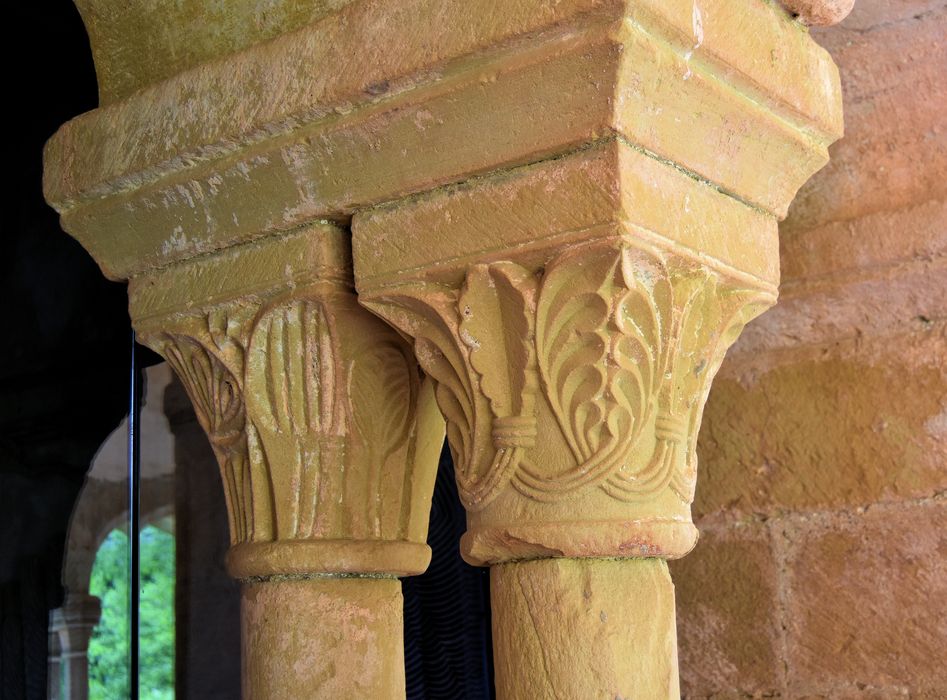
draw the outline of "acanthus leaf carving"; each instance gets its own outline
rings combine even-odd
[[[368,305],[415,339],[415,351],[422,368],[437,382],[436,398],[448,424],[448,435],[454,456],[459,494],[469,510],[483,509],[510,483],[527,451],[536,442],[535,399],[538,383],[536,376],[534,334],[536,279],[524,268],[508,261],[493,264],[472,266],[460,291],[436,290],[420,285],[401,288],[397,294],[386,296],[384,303]]]
[[[680,428],[684,438],[680,440],[681,467],[673,472],[670,487],[685,502],[693,501],[697,478],[697,440],[704,408],[713,380],[729,348],[735,341],[746,324],[772,304],[772,298],[758,290],[740,286],[731,287],[723,285],[719,279],[713,277],[702,280],[697,277],[697,292],[691,296],[692,302],[686,307],[689,312],[682,323],[681,335],[686,341],[685,346],[688,350],[681,353],[674,374],[679,380],[674,383],[678,413],[687,416],[687,423]]]
[[[226,501],[232,543],[247,541],[254,537],[254,499],[261,486],[259,476],[253,474],[246,437],[246,415],[238,372],[226,365],[216,352],[219,348],[213,343],[209,347],[197,341],[193,336],[170,333],[160,333],[154,336],[146,336],[145,340],[164,356],[181,380],[192,402],[197,418],[207,435],[219,463]]]
[[[666,361],[666,312],[671,301],[662,261],[641,255],[642,251],[609,244],[566,251],[549,265],[542,285],[538,310],[537,335],[540,372],[549,404],[575,458],[575,466],[563,473],[543,477],[527,466],[517,484],[522,491],[542,500],[589,485],[597,485],[624,466],[629,450],[638,440],[657,409],[657,394]]]
[[[537,275],[509,261],[471,265],[459,290],[419,283],[402,285],[372,295],[368,305],[414,339],[421,367],[436,381],[438,403],[447,419],[461,497],[469,511],[485,508],[508,484],[535,501],[557,501],[584,488],[598,488],[622,502],[649,499],[669,487],[684,502],[692,501],[696,459],[694,448],[701,413],[712,376],[743,324],[771,302],[764,291],[731,285],[719,272],[653,247],[617,238],[565,248]],[[538,410],[550,414],[573,458],[571,463],[533,459]],[[502,437],[516,432],[528,438],[510,445]]]
[[[420,285],[406,285],[377,303],[367,304],[371,309],[413,338],[416,358],[426,374],[434,380],[436,401],[446,420],[448,440],[453,454],[459,494],[466,505],[473,506],[478,500],[478,474],[485,459],[491,458],[485,454],[483,438],[490,430],[489,405],[484,395],[478,391],[477,375],[470,363],[467,345],[461,341],[456,292],[447,289]]]

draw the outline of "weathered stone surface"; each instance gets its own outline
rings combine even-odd
[[[845,104],[845,137],[832,147],[830,164],[801,190],[781,231],[791,239],[831,222],[847,222],[873,213],[947,199],[947,133],[943,125],[943,113],[947,100],[947,86],[942,79],[943,67],[947,62],[947,47],[942,40],[947,24],[947,9],[939,2],[935,8],[920,7],[918,13],[905,17],[896,14],[892,21],[880,13],[872,26],[846,31],[847,23],[817,36],[840,66]],[[853,251],[856,261],[861,245],[871,245],[871,240],[860,236]],[[887,13],[903,7],[903,3],[885,3]]]
[[[921,270],[924,264],[933,269],[932,261],[947,257],[947,199],[937,197],[929,198],[920,192],[916,201],[894,209],[873,208],[852,218],[828,222],[804,231],[791,231],[792,222],[784,222],[780,242],[781,271],[789,296],[801,296],[809,286],[816,287],[818,278],[830,275],[841,278],[884,279],[902,270]]]
[[[927,14],[942,8],[944,4],[943,0],[902,0],[898,2],[890,2],[890,0],[858,0],[852,12],[839,27],[823,30],[816,28],[812,33],[819,43],[824,45],[832,40],[832,33],[854,30],[862,31],[876,28],[882,25],[914,19],[920,19]]]
[[[343,233],[334,226],[323,224],[166,268],[134,279],[130,285],[131,313],[140,338],[163,355],[182,379],[220,463],[230,519],[232,547],[227,566],[239,579],[280,574],[336,573],[409,574],[425,570],[431,553],[425,542],[431,494],[443,432],[430,387],[422,386],[411,351],[396,333],[358,305],[352,292],[350,257]]]
[[[468,530],[461,543],[465,558],[478,564],[537,557],[682,556],[695,541],[688,514],[694,479],[693,443],[703,400],[724,351],[747,319],[772,302],[775,279],[775,220],[615,140],[559,159],[357,214],[352,221],[353,245],[360,300],[415,340],[415,352],[424,371],[435,380],[438,404],[446,415],[461,496],[468,510]]]
[[[733,368],[717,379],[706,409],[698,447],[700,459],[700,478],[695,505],[696,514],[767,512],[865,506],[878,501],[927,497],[947,488],[947,364],[947,330],[940,324],[911,334],[870,339],[853,348],[845,345],[832,349],[819,349],[783,358],[763,357],[756,368],[745,362],[740,374]]]
[[[700,442],[701,471],[695,507],[699,523],[738,520],[723,531],[730,533],[749,512],[763,512],[774,541],[780,623],[788,632],[787,678],[773,676],[777,697],[836,700],[944,697],[947,685],[940,670],[944,647],[943,507],[924,502],[945,490],[947,386],[944,311],[947,306],[945,195],[947,148],[943,127],[944,2],[861,0],[841,26],[813,33],[839,63],[846,100],[846,137],[831,148],[832,162],[802,189],[780,231],[783,280],[779,304],[748,327],[722,367],[706,410]],[[751,672],[725,683],[688,686],[690,697],[737,697],[755,678]],[[710,658],[700,666],[701,675],[713,677],[719,668]],[[694,555],[674,566],[688,567],[708,543],[702,542]],[[683,598],[686,573],[675,574]]]
[[[937,330],[945,320],[944,310],[947,306],[947,258],[890,264],[874,269],[855,270],[785,285],[778,305],[758,323],[747,329],[744,341],[734,352],[735,365],[763,366],[799,352],[817,353],[817,349],[836,345],[859,346],[864,338],[907,335],[922,330]]]
[[[444,429],[429,383],[423,384],[408,346],[400,336],[357,304],[352,288],[351,258],[345,234],[333,225],[319,224],[149,272],[130,281],[130,310],[139,339],[159,351],[179,375],[218,460],[226,498],[232,546],[226,559],[230,574],[243,580],[244,697],[252,698],[349,697],[400,698],[404,693],[400,584],[392,576],[423,572],[431,557],[426,541],[431,496]]]
[[[775,6],[756,2],[743,5],[707,0],[697,15],[692,3],[591,3],[594,11],[577,1],[552,5],[523,0],[484,10],[462,3],[416,0],[415,15],[386,3],[355,3],[307,28],[180,76],[72,121],[47,145],[45,177],[46,196],[63,214],[63,225],[91,251],[109,276],[126,277],[155,266],[288,229],[316,218],[343,217],[360,208],[499,168],[541,160],[617,132],[634,145],[780,216],[797,189],[827,158],[826,146],[841,133],[837,75],[825,53]],[[355,60],[349,71],[326,71],[321,67]],[[402,33],[390,26],[378,37],[378,25],[411,23]],[[428,32],[417,26],[418,17],[438,24]],[[108,233],[135,229],[134,239]]]
[[[679,696],[673,586],[663,559],[602,560],[547,559],[498,565],[491,569],[491,603],[494,614],[495,672],[498,696],[507,700],[531,700],[535,698],[639,698],[676,700]]]
[[[700,543],[688,557],[668,563],[677,592],[682,692],[687,698],[726,697],[727,692],[744,697],[769,696],[782,687],[783,674],[778,593],[778,568],[775,553],[765,525],[750,523],[723,528],[702,529]]]
[[[224,41],[187,24],[194,5],[175,5],[167,21],[186,25],[170,44],[163,33],[125,43],[159,47],[152,56],[126,56],[102,43],[115,92],[142,89],[66,125],[46,147],[45,188],[67,228],[114,278],[130,278],[131,310],[139,335],[168,358],[182,377],[221,464],[231,519],[230,571],[244,579],[245,696],[388,697],[402,688],[400,634],[373,627],[396,603],[396,581],[312,577],[316,573],[406,574],[423,569],[430,453],[439,437],[434,400],[446,416],[459,490],[470,517],[463,554],[494,570],[498,683],[504,698],[534,698],[541,686],[568,697],[676,698],[678,691],[673,592],[663,557],[681,556],[695,541],[689,514],[696,475],[695,441],[711,380],[744,323],[774,301],[778,272],[775,226],[798,187],[827,160],[827,146],[842,133],[837,71],[802,26],[772,2],[725,0],[510,0],[365,0],[275,8],[288,30],[326,10],[319,20],[257,44],[272,29],[249,5],[235,4],[226,17],[249,25]],[[165,2],[152,0],[99,21],[103,37],[120,37]],[[401,331],[401,336],[356,306],[343,233],[325,221],[351,217],[359,299]],[[410,340],[427,378],[423,383],[404,340]]]
[[[775,349],[780,351],[801,345],[831,344],[840,340],[856,341],[865,336],[902,334],[944,319],[947,306],[947,210],[947,138],[942,125],[947,96],[940,74],[947,58],[941,38],[947,25],[947,9],[939,2],[882,3],[870,0],[859,4],[853,16],[841,26],[818,36],[841,64],[846,101],[846,137],[832,147],[832,163],[802,189],[780,231],[783,281],[780,305],[746,331],[733,354],[749,357]]]
[[[243,630],[243,697],[264,700],[299,700],[303,698],[378,698],[382,700],[402,700],[405,693],[403,638],[403,601],[399,582],[394,579],[348,578],[318,578],[307,580],[279,580],[244,584],[242,606]]]
[[[844,685],[820,692],[808,692],[792,696],[796,700],[928,700],[939,696],[929,695],[923,692],[913,693],[905,687],[881,688],[870,687],[864,684],[853,684]]]
[[[461,550],[469,562],[494,565],[494,625],[498,687],[501,697],[661,697],[677,695],[676,661],[666,650],[666,636],[648,636],[639,625],[665,631],[673,627],[671,611],[659,602],[633,631],[634,643],[657,645],[639,654],[596,622],[560,618],[579,605],[576,576],[594,577],[609,599],[626,596],[624,575],[642,562],[595,559],[681,556],[694,541],[688,511],[695,476],[694,439],[709,384],[726,349],[746,320],[771,303],[778,279],[774,225],[798,175],[816,168],[822,156],[809,138],[831,139],[835,106],[808,112],[785,91],[778,105],[763,85],[747,83],[758,56],[781,64],[782,57],[756,13],[773,13],[773,6],[755,5],[742,17],[731,5],[637,4],[622,32],[616,135],[552,159],[355,212],[351,223],[359,300],[411,338],[423,369],[435,382],[438,404],[444,413],[468,524]],[[760,29],[742,53],[710,50],[736,24]],[[816,61],[801,69],[832,93],[833,76]],[[783,25],[787,45],[809,41],[797,25]],[[790,165],[776,180],[769,174],[775,161]],[[674,50],[647,33],[657,25]],[[781,124],[766,121],[766,112],[782,114]]]
[[[837,139],[841,125],[841,110],[836,98],[838,76],[826,53],[767,3],[705,0],[703,13],[685,0],[637,2],[631,5],[615,0],[571,0],[550,5],[542,0],[515,0],[498,7],[488,1],[420,0],[395,8],[383,0],[355,3],[301,32],[290,33],[268,44],[178,76],[118,104],[75,118],[51,143],[50,155],[68,156],[78,147],[88,159],[80,163],[49,158],[46,180],[51,201],[66,203],[87,190],[184,158],[206,159],[213,147],[226,150],[224,142],[245,134],[264,132],[289,119],[312,121],[336,112],[336,116],[433,83],[454,80],[468,70],[471,57],[504,63],[525,63],[532,52],[546,64],[554,59],[563,34],[590,34],[573,39],[588,44],[598,43],[625,18],[660,36],[674,48],[659,63],[647,63],[659,75],[685,55],[696,73],[715,77],[764,105],[791,123]],[[635,103],[636,77],[649,77],[642,65],[628,67],[627,95],[612,94],[620,111]],[[625,27],[624,34],[610,38],[615,48],[632,41],[630,48],[641,48],[641,30]],[[347,71],[324,71],[337,57],[345,57]],[[122,147],[129,138],[150,134],[135,150]],[[532,44],[532,50],[509,50],[512,40]],[[688,91],[691,76],[676,74],[681,91]],[[187,112],[171,114],[169,110],[183,103],[192,106]],[[615,88],[615,75],[605,85]],[[560,101],[570,97],[560,90]],[[754,31],[737,31],[749,25]]]
[[[397,281],[404,270],[428,281],[460,283],[469,259],[500,260],[515,254],[527,265],[539,267],[547,260],[549,248],[608,235],[610,228],[627,227],[631,236],[659,245],[665,244],[716,269],[737,275],[751,284],[774,292],[779,280],[777,227],[774,218],[682,173],[679,169],[640,152],[621,139],[607,139],[589,148],[548,161],[499,173],[494,176],[357,214],[353,222],[355,266],[359,287],[387,286]]]
[[[851,11],[856,0],[779,0],[785,7],[805,24],[822,26],[836,24],[843,20]]]
[[[814,519],[799,519],[785,525],[781,532],[789,547],[787,562],[788,613],[787,618],[789,687],[800,691],[857,682],[872,687],[902,687],[914,694],[943,692],[947,687],[947,666],[941,662],[947,641],[947,503],[940,499],[928,502],[870,508],[867,512]]]
[[[273,0],[263,3],[253,0],[150,0],[119,5],[109,0],[75,0],[88,33],[95,63],[101,103],[106,104],[128,96],[142,87],[185,71],[199,64],[228,54],[313,22],[347,4],[353,0]]]

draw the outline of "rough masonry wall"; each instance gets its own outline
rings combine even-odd
[[[683,693],[686,698],[947,698],[947,470],[947,139],[944,115],[947,104],[947,5],[941,0],[860,0],[851,16],[839,26],[813,32],[839,64],[845,97],[846,137],[832,148],[830,164],[802,190],[781,229],[783,281],[780,304],[752,324],[729,355],[711,393],[699,441],[700,473],[694,512],[703,537],[692,555],[671,564],[679,602],[679,632]]]

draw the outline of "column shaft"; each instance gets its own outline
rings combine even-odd
[[[499,564],[491,568],[491,593],[495,655],[495,674],[498,697],[508,700],[525,700],[537,697],[567,699],[592,698],[655,699],[679,697],[674,590],[664,559],[576,559],[556,558]]]
[[[47,694],[48,700],[60,700],[62,682],[59,634],[54,629],[50,628],[48,640]]]
[[[60,666],[63,680],[62,687],[62,697],[68,700],[86,700],[88,696],[88,664],[87,649],[61,655]]]
[[[776,3],[688,0],[534,3],[475,0],[418,0],[409,13],[397,3],[348,3],[324,19],[147,87],[66,125],[46,149],[45,191],[68,229],[114,278],[130,279],[131,312],[141,338],[167,357],[184,380],[221,463],[232,520],[231,572],[272,602],[243,622],[261,659],[249,658],[251,691],[302,697],[347,695],[266,677],[300,678],[312,659],[306,634],[321,635],[332,615],[309,622],[308,582],[277,606],[284,578],[320,574],[402,575],[422,571],[427,560],[362,556],[372,543],[423,546],[442,412],[469,521],[461,552],[472,564],[496,566],[497,649],[501,697],[548,697],[535,676],[561,672],[551,696],[593,698],[604,682],[614,697],[675,697],[672,592],[659,558],[681,557],[697,542],[689,511],[697,478],[696,440],[711,378],[745,323],[774,303],[779,279],[777,226],[799,186],[825,162],[842,126],[838,74],[829,58]],[[360,303],[398,329],[397,335],[359,310]],[[541,631],[547,634],[520,665],[523,647]],[[590,589],[599,613],[581,617]],[[295,652],[291,673],[278,642]],[[336,229],[329,221],[351,221],[351,232]]]
[[[101,617],[101,604],[99,598],[83,593],[68,593],[62,607],[53,612],[53,630],[59,634],[59,672],[62,678],[62,697],[68,700],[83,700],[88,697],[88,649],[92,634]]]
[[[402,597],[400,582],[393,578],[345,578],[325,577],[299,580],[274,580],[244,584],[242,599],[243,675],[243,696],[248,699],[293,700],[300,698],[369,698],[383,700],[403,698],[405,694]]]
[[[132,314],[141,340],[161,353],[181,378],[218,459],[228,507],[232,546],[227,556],[228,573],[242,581],[243,697],[266,700],[286,698],[397,698],[405,696],[400,576],[423,572],[431,556],[426,541],[428,512],[444,428],[430,387],[423,384],[409,346],[393,330],[358,305],[351,287],[351,266],[345,231],[320,223],[289,234],[178,264],[140,277],[130,284]]]

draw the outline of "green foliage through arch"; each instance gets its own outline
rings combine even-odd
[[[175,554],[173,535],[152,526],[147,526],[141,532],[140,649],[140,697],[144,700],[174,700],[174,660],[175,642],[174,619]],[[90,582],[90,593],[101,599],[102,615],[90,641],[89,652],[89,700],[115,700],[129,697],[129,680],[128,591],[129,577],[128,536],[123,532],[114,529],[104,541],[97,554]]]

